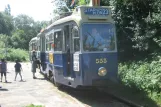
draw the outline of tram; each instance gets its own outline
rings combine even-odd
[[[117,55],[117,51],[116,34],[114,20],[112,19],[111,10],[109,7],[93,6],[78,6],[75,10],[71,15],[60,19],[56,21],[49,26],[37,35],[38,45],[40,53],[41,68],[41,72],[53,81],[56,86],[65,85],[76,88],[83,86],[83,87],[94,86],[98,87],[103,86],[108,86],[108,83],[117,81],[118,66]]]
[[[29,56],[31,62],[32,51],[33,51],[37,50],[38,49],[37,41],[37,37],[35,37],[31,39],[29,43]],[[36,55],[38,58],[37,51],[36,51]]]

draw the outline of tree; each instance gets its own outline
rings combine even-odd
[[[6,6],[4,11],[7,15],[11,16],[11,8],[9,4],[6,5],[8,6]]]
[[[11,36],[11,33],[13,29],[13,26],[12,17],[3,12],[0,12],[0,34],[5,34]]]
[[[5,48],[8,43],[8,36],[6,35],[0,34],[0,48]]]
[[[159,34],[161,33],[160,28],[160,21],[159,16],[161,13],[160,9],[161,1],[159,0],[114,0],[110,0],[111,5],[114,7],[114,14],[113,14],[115,22],[116,22],[117,32],[119,51],[120,52],[124,54],[121,54],[126,56],[122,59],[128,59],[136,58],[135,56],[145,57],[149,54],[157,50],[160,50],[159,46],[156,42],[160,41],[160,36]]]
[[[20,30],[18,29],[14,31],[12,35],[12,36],[9,41],[10,41],[10,44],[9,45],[15,48],[17,48],[26,49],[26,45],[23,44],[26,43],[25,37],[26,35],[24,31],[25,30]]]
[[[29,41],[39,33],[42,28],[42,26],[46,26],[44,25],[48,23],[46,22],[36,22],[30,17],[26,15],[21,14],[14,18],[14,26],[15,28],[12,36],[10,42],[11,40],[11,44],[9,45],[15,46],[13,47],[18,48],[27,49],[27,51],[29,47],[28,46]]]
[[[59,19],[69,15],[71,14],[71,12],[66,3],[68,3],[64,1],[66,0],[54,0],[52,1],[53,7],[52,20],[53,22]]]

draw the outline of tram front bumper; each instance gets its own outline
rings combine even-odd
[[[95,79],[97,80],[92,80],[92,86],[101,87],[111,87],[119,85],[118,84],[118,80],[113,80],[105,79],[106,80],[97,79],[99,80]]]

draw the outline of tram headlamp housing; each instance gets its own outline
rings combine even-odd
[[[101,66],[98,70],[98,75],[100,76],[104,76],[108,73],[107,72],[106,68],[102,67]]]

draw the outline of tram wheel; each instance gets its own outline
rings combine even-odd
[[[55,80],[54,75],[53,77],[52,75],[51,80],[55,87],[59,87],[57,88],[61,87],[61,84],[57,83]]]

